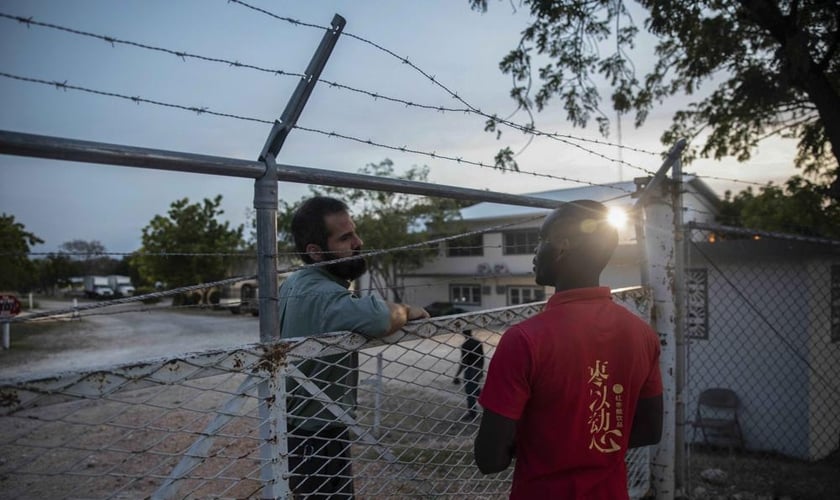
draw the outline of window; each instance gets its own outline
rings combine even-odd
[[[519,287],[509,286],[507,289],[507,305],[516,305],[542,301],[545,300],[545,290],[541,287]]]
[[[685,274],[686,282],[686,338],[697,339],[708,339],[708,274],[706,269],[687,269]]]
[[[472,305],[481,305],[481,285],[450,285],[450,302],[457,304]]]
[[[483,239],[483,234],[476,234],[448,241],[447,244],[447,256],[451,257],[472,256],[484,256]]]
[[[510,255],[533,254],[539,239],[539,230],[537,228],[524,230],[510,231],[503,233],[503,254]]]
[[[831,270],[830,286],[831,288],[831,331],[830,336],[831,342],[840,342],[840,265],[832,265]]]

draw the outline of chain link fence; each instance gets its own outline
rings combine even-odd
[[[285,496],[288,482],[304,472],[289,468],[287,439],[295,436],[284,400],[283,377],[293,377],[311,398],[330,406],[323,394],[295,368],[304,360],[358,356],[358,403],[355,415],[335,409],[331,417],[350,428],[346,441],[352,455],[352,477],[358,498],[507,498],[512,471],[484,477],[473,463],[472,444],[479,420],[469,417],[464,385],[453,384],[460,360],[461,332],[468,329],[481,342],[488,362],[504,329],[540,311],[543,302],[415,322],[385,342],[346,332],[268,345],[252,345],[119,366],[107,370],[58,374],[49,378],[0,381],[0,498],[243,498],[263,495],[264,486]],[[650,472],[646,448],[628,454],[630,492],[636,498],[648,490]],[[648,320],[650,316],[650,296],[639,289],[617,292],[616,299]]]
[[[742,456],[756,453],[816,462],[837,452],[840,439],[840,247],[837,243],[762,233],[695,230],[687,237],[686,296],[687,385],[685,393],[687,442],[695,446],[714,446],[743,451]]]

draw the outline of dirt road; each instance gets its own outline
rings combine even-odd
[[[84,312],[81,319],[66,318],[41,324],[11,324],[11,349],[0,353],[0,379],[5,379],[37,375],[51,375],[57,372],[108,366],[116,364],[156,358],[170,355],[251,343],[259,341],[258,319],[249,315],[235,316],[226,311],[202,310],[174,310],[165,306],[149,308],[140,304],[129,304],[106,309]],[[68,307],[69,302],[49,301],[38,301],[43,309],[59,309]]]

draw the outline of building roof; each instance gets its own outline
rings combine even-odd
[[[568,188],[522,194],[556,201],[560,203],[583,199],[589,199],[601,202],[608,206],[614,206],[627,207],[635,203],[635,199],[629,196],[637,191],[635,180],[596,185]],[[547,213],[549,209],[533,207],[516,206],[487,202],[482,202],[465,208],[459,211],[463,220],[479,220],[526,216]],[[713,206],[717,206],[720,202],[719,198],[704,182],[694,175],[686,175],[683,180],[692,187],[694,192],[705,199]]]

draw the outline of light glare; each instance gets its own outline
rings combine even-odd
[[[627,215],[625,211],[619,208],[612,207],[614,208],[610,208],[607,216],[607,220],[609,224],[618,229],[625,227],[627,220]]]

